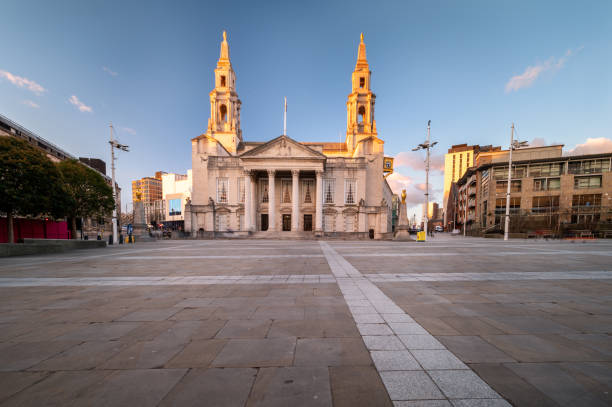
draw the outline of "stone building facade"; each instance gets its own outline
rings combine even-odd
[[[240,124],[241,102],[236,91],[236,76],[230,61],[228,42],[224,31],[219,61],[215,70],[215,86],[210,95],[210,115],[206,133],[192,139],[192,162],[193,190],[191,200],[185,207],[185,231],[195,236],[206,236],[213,232],[236,236],[257,234],[277,236],[281,233],[306,236],[339,235],[380,238],[391,232],[392,212],[392,191],[383,176],[384,142],[378,138],[374,113],[375,96],[370,87],[371,74],[362,35],[358,50],[357,64],[352,75],[352,90],[347,99],[347,126],[345,142],[298,142],[284,134],[267,142],[249,142],[244,140]]]
[[[567,234],[569,230],[588,231],[604,236],[612,236],[612,153],[595,154],[576,156],[562,156],[562,146],[549,146],[540,148],[516,150],[513,154],[513,163],[510,201],[511,231],[518,233],[535,233],[539,230],[548,230],[554,235]],[[507,157],[499,154],[491,159],[485,159],[478,165],[469,169],[457,183],[457,194],[455,198],[454,219],[461,227],[466,224],[468,232],[479,233],[503,229],[506,204],[508,165]]]

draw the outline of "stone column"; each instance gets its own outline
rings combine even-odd
[[[299,223],[299,174],[300,172],[297,168],[292,171],[292,228],[291,226],[292,231],[298,231]]]
[[[257,205],[256,206],[257,200],[256,188],[257,186],[257,180],[253,171],[252,170],[249,176],[251,180],[250,186],[251,190],[251,202],[250,211],[251,219],[250,221],[251,231],[256,231],[257,219],[257,215],[256,211]]]
[[[275,199],[275,170],[267,170],[268,174],[268,231],[275,231],[276,216]]]
[[[251,201],[253,200],[251,193],[251,176],[250,171],[246,170],[244,172],[245,203],[244,201],[244,220],[245,224],[241,226],[243,226],[243,230],[247,231],[251,231],[252,217],[251,213],[252,207]]]
[[[322,215],[323,197],[324,193],[322,183],[322,177],[323,171],[317,169],[316,174],[316,203],[315,226],[315,231],[320,232],[322,231],[322,219],[323,213]]]

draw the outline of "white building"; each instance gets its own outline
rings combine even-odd
[[[392,192],[383,175],[384,142],[378,137],[374,112],[375,96],[370,87],[371,76],[362,35],[358,51],[357,63],[352,76],[352,90],[347,99],[347,126],[345,142],[297,142],[284,134],[267,142],[244,142],[240,124],[241,103],[236,92],[235,74],[230,61],[228,43],[224,32],[219,61],[215,70],[215,86],[210,95],[210,116],[206,133],[192,139],[193,190],[191,202],[185,206],[185,231],[201,236],[216,232],[230,231],[245,235],[255,233],[276,236],[281,232],[302,235],[344,235],[381,238],[391,232]]]
[[[189,169],[186,175],[170,173],[162,175],[162,191],[165,215],[164,217],[166,222],[170,222],[177,226],[183,222],[185,218],[185,206],[191,198],[192,190],[192,170]]]

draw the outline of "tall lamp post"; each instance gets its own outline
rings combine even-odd
[[[128,152],[129,150],[127,145],[123,145],[115,141],[113,136],[114,130],[113,126],[111,121],[110,126],[110,139],[109,143],[111,147],[111,161],[112,177],[113,203],[112,222],[113,244],[118,244],[117,221],[117,197],[115,179],[115,159],[114,150],[117,149]]]
[[[430,156],[430,149],[438,143],[436,142],[430,143],[430,128],[431,120],[429,120],[427,127],[427,139],[425,143],[420,144],[415,148],[411,151],[426,150],[426,184],[425,197],[424,224],[425,236],[427,236],[428,228],[428,218],[429,196],[429,178]]]
[[[511,191],[512,169],[512,151],[519,148],[528,146],[528,142],[522,141],[514,140],[514,123],[512,123],[511,130],[511,134],[509,150],[509,165],[507,182],[506,205],[505,217],[504,240],[507,241],[508,239],[509,232],[510,214],[510,203]]]

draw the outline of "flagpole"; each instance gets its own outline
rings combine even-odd
[[[283,135],[287,135],[286,127],[287,111],[287,99],[285,96],[284,101],[284,113],[283,130]]]

